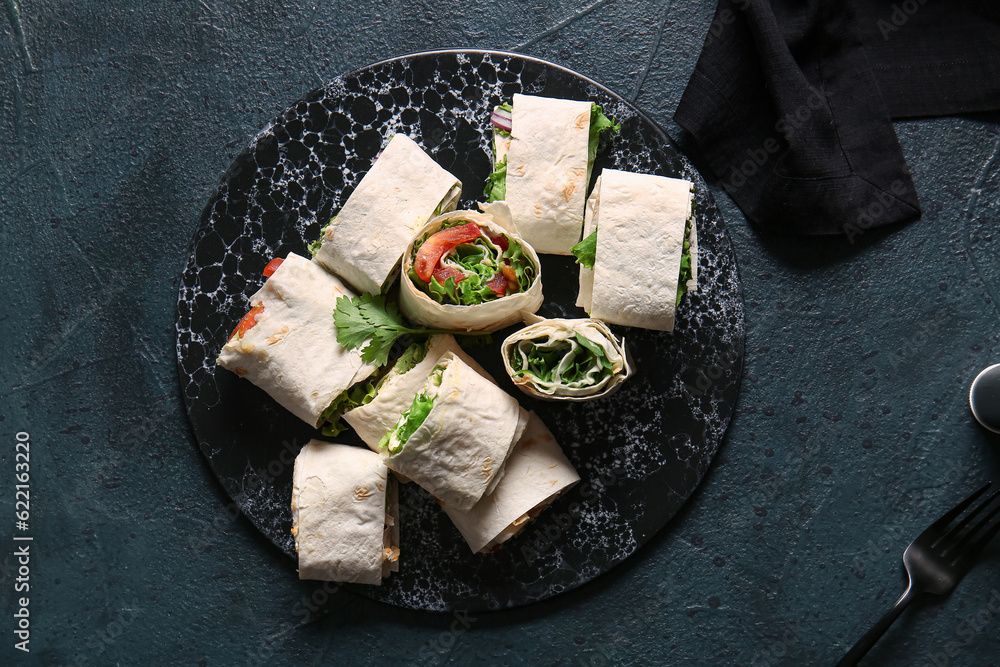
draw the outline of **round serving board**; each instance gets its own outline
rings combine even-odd
[[[622,127],[602,148],[594,172],[606,167],[685,178],[695,185],[699,251],[699,290],[684,297],[673,334],[615,327],[630,349],[637,371],[612,397],[586,403],[556,403],[531,400],[515,388],[503,370],[498,349],[508,331],[495,334],[491,343],[468,350],[523,406],[536,411],[556,437],[583,480],[495,554],[473,554],[431,496],[411,483],[400,487],[401,568],[379,587],[351,586],[359,594],[401,607],[436,611],[500,609],[532,603],[580,586],[625,560],[667,524],[699,484],[719,446],[737,401],[745,337],[742,291],[733,250],[724,223],[701,177],[662,131],[635,107],[599,84],[557,65],[515,54],[479,51],[441,51],[413,55],[369,65],[311,92],[262,130],[236,159],[211,198],[197,227],[179,295],[176,319],[179,373],[193,430],[208,463],[241,511],[280,549],[294,559],[290,504],[293,461],[300,447],[319,433],[290,414],[256,387],[215,365],[215,358],[262,282],[261,271],[270,259],[294,252],[307,256],[306,246],[346,200],[390,135],[405,132],[464,184],[461,208],[475,208],[491,166],[489,111],[518,92],[598,102]],[[542,267],[545,301],[538,314],[547,317],[586,317],[576,303],[578,270],[571,258],[543,255]],[[337,440],[362,445],[349,431]],[[288,576],[297,576],[290,560]]]

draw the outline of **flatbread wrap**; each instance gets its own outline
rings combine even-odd
[[[409,407],[379,443],[380,453],[390,469],[417,483],[445,505],[464,511],[470,509],[502,479],[505,461],[526,427],[528,415],[511,396],[482,376],[450,351],[439,359]]]
[[[338,343],[333,314],[338,297],[354,295],[340,280],[314,263],[291,252],[250,299],[252,306],[218,356],[218,365],[232,371],[264,390],[281,405],[315,428],[325,421],[324,412],[347,390],[373,373],[377,367],[363,362],[359,351],[345,349]]]
[[[295,459],[291,505],[292,513],[292,533],[295,539],[300,579],[311,579],[380,585],[383,578],[398,569],[399,548],[398,523],[398,487],[379,456],[364,448],[312,440],[304,446]]]
[[[586,228],[588,235],[572,249],[581,264],[578,304],[593,318],[616,324],[665,331],[673,331],[677,307],[686,293],[697,289],[697,242],[691,183],[682,179],[604,169],[588,201]]]
[[[392,281],[404,249],[416,230],[433,217],[454,209],[461,194],[461,183],[456,177],[441,167],[410,138],[402,134],[395,134],[359,183],[342,208],[321,231],[320,238],[311,248],[316,261],[360,292],[379,293]]]
[[[410,321],[433,329],[494,331],[521,320],[521,311],[535,312],[543,301],[540,261],[533,248],[522,239],[494,222],[491,216],[473,211],[454,211],[437,217],[417,232],[403,254],[399,309]]]
[[[580,477],[540,418],[532,411],[526,428],[507,461],[503,478],[492,492],[481,499],[471,510],[463,512],[447,506],[443,508],[465,539],[473,552],[490,553],[519,532],[551,503],[579,481]]]
[[[580,240],[585,202],[594,161],[603,130],[618,130],[619,125],[603,114],[601,107],[591,102],[514,94],[512,103],[498,106],[490,117],[494,127],[494,171],[488,178],[485,194],[489,202],[503,200],[508,204],[517,233],[542,254],[570,255],[570,248]]]
[[[446,334],[432,335],[425,341],[410,345],[377,384],[373,396],[368,402],[344,413],[343,418],[373,451],[379,451],[379,443],[383,436],[393,428],[401,415],[411,404],[442,356],[449,352],[453,353],[484,377],[492,379],[480,365],[463,351],[453,336]]]
[[[608,396],[615,392],[632,372],[624,342],[617,339],[605,323],[594,319],[544,319],[529,315],[526,320],[529,325],[507,337],[500,348],[506,371],[516,386],[529,396],[552,401],[586,401]]]

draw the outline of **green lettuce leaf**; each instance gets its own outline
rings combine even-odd
[[[680,304],[683,297],[687,291],[687,281],[693,278],[691,246],[690,240],[694,215],[694,204],[692,201],[692,213],[686,221],[685,228],[679,279],[676,301],[676,305]]]
[[[570,248],[570,252],[577,258],[576,262],[589,269],[593,269],[596,258],[597,232],[596,230],[578,243]]]
[[[413,434],[424,421],[433,407],[435,397],[430,397],[425,394],[417,394],[410,406],[401,416],[394,429],[382,436],[378,445],[378,449],[389,449],[390,454],[397,454]],[[395,447],[390,449],[389,445],[395,433],[397,443]]]
[[[355,384],[335,398],[322,414],[322,419],[326,422],[322,427],[322,434],[329,436],[336,436],[348,428],[342,421],[341,417],[345,412],[373,401],[377,391],[375,383],[371,381]]]
[[[613,366],[603,348],[577,333],[574,337],[579,346],[574,352],[571,343],[564,340],[549,344],[546,338],[532,341],[525,363],[520,354],[514,353],[509,357],[516,376],[532,375],[540,382],[545,383],[554,382],[556,371],[567,356],[572,355],[569,365],[562,369],[558,383],[569,386],[575,383],[586,383],[587,376],[595,369],[601,369],[601,374],[597,377],[603,377],[612,372]]]
[[[505,155],[495,166],[493,171],[487,178],[483,194],[486,198],[486,203],[489,203],[500,200],[505,200],[506,191],[507,158]]]
[[[619,132],[621,124],[605,115],[600,105],[593,104],[591,108],[591,115],[588,150],[588,160],[587,183],[589,184],[594,164],[601,140],[602,136],[606,131]]]
[[[448,278],[443,284],[434,277],[428,282],[421,280],[416,274],[413,262],[408,270],[408,276],[415,286],[439,303],[457,305],[476,305],[499,298],[487,284],[499,273],[498,268],[501,264],[507,264],[514,270],[518,284],[517,292],[510,290],[508,294],[526,291],[533,283],[538,272],[531,259],[525,254],[521,245],[508,237],[508,249],[503,251],[484,236],[469,243],[458,245],[448,257],[451,266],[459,266],[466,278],[456,282],[454,278]],[[425,239],[419,239],[414,245],[414,256],[422,243]],[[455,224],[450,225],[442,225],[441,230]]]

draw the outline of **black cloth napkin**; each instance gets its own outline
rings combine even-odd
[[[710,168],[749,219],[763,227],[805,234],[847,234],[851,239],[868,229],[920,217],[918,198],[890,118],[953,114],[1000,109],[1000,1],[960,0],[721,0],[694,72],[674,117],[692,136]]]

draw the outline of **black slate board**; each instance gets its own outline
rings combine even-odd
[[[516,92],[596,101],[623,126],[601,153],[594,171],[607,167],[685,178],[695,183],[699,249],[699,290],[685,297],[673,334],[616,327],[626,339],[639,372],[613,397],[579,405],[532,401],[516,390],[506,377],[497,350],[506,332],[495,334],[493,345],[469,350],[526,408],[535,410],[555,434],[583,481],[495,554],[471,554],[460,535],[429,495],[412,484],[401,486],[401,568],[380,587],[351,587],[367,597],[403,607],[438,611],[499,609],[532,603],[579,586],[622,562],[670,520],[698,485],[715,454],[732,415],[741,376],[745,334],[742,290],[729,235],[703,180],[662,131],[632,105],[599,84],[553,64],[514,54],[478,51],[445,51],[413,55],[378,63],[338,78],[306,95],[261,131],[231,165],[206,207],[195,234],[179,294],[176,320],[179,373],[192,427],[210,466],[243,513],[279,548],[294,558],[290,507],[292,464],[300,447],[318,433],[278,406],[263,391],[215,366],[214,359],[263,280],[261,271],[270,258],[305,252],[305,246],[347,198],[389,135],[404,131],[463,182],[462,208],[474,208],[490,170],[489,111]],[[582,317],[584,312],[576,307],[577,269],[570,259],[545,255],[542,261],[545,302],[538,314],[550,317]],[[362,444],[351,432],[338,441]]]

